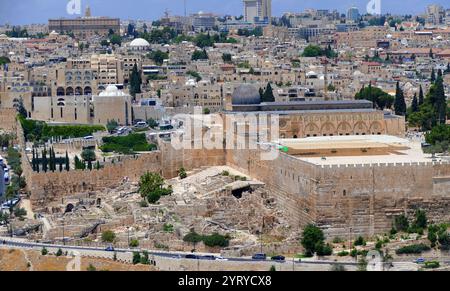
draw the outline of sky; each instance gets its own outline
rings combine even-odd
[[[184,15],[183,0],[0,0],[0,25],[8,23],[12,25],[38,23],[47,23],[49,18],[69,17],[75,17],[67,13],[66,6],[69,1],[81,1],[82,11],[89,5],[93,16],[105,16],[118,17],[122,19],[131,19],[154,20],[160,18],[167,8],[173,15]],[[359,8],[361,12],[365,12],[368,0],[272,0],[274,16],[279,16],[286,12],[300,12],[308,8],[337,10],[344,13],[349,7],[354,5]],[[188,4],[188,14],[200,11],[211,12],[218,14],[243,15],[243,7],[242,0],[186,0]],[[428,4],[441,4],[446,8],[450,8],[449,0],[381,0],[382,13],[401,14],[422,14]]]

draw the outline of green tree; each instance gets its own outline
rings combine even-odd
[[[113,120],[108,121],[106,127],[109,133],[112,133],[119,125],[117,121],[113,119]]]
[[[420,85],[419,94],[418,105],[421,106],[424,102],[424,95],[422,85]]]
[[[112,231],[111,230],[107,230],[103,232],[101,238],[103,242],[112,243],[114,242],[116,238],[116,234]]]
[[[94,150],[90,149],[84,149],[81,154],[81,156],[84,161],[91,162],[96,160],[96,155]]]
[[[135,248],[139,246],[139,241],[136,239],[132,239],[130,242],[129,247]]]
[[[406,114],[406,104],[403,91],[400,87],[400,85],[398,81],[397,84],[395,99],[394,103],[395,113],[396,115],[405,116]]]
[[[205,49],[203,50],[197,50],[193,52],[195,53],[193,53],[191,58],[193,61],[198,60],[207,60],[209,58],[207,53]]]
[[[394,222],[395,229],[398,231],[406,231],[409,227],[409,223],[407,217],[403,214],[399,216],[397,216],[395,217]]]
[[[142,81],[141,73],[138,69],[136,62],[133,67],[132,72],[130,76],[130,86],[129,84],[130,93],[135,99],[136,95],[142,93],[141,89]]]
[[[178,172],[178,173],[180,179],[184,179],[187,178],[187,174],[185,169],[184,168],[180,168]]]
[[[302,54],[302,57],[314,57],[323,56],[325,53],[320,46],[314,45],[310,44],[312,45],[308,45],[304,50]]]
[[[417,96],[417,94],[414,94],[414,96],[412,102],[411,108],[412,112],[418,112],[419,110],[419,106]]]
[[[63,252],[61,248],[59,248],[55,255],[58,257],[63,255]]]
[[[110,36],[110,42],[111,44],[121,46],[122,40],[120,36],[116,34],[114,34]]]
[[[418,209],[417,211],[416,209],[414,225],[417,227],[424,229],[427,227],[428,220],[426,214],[424,210]]]
[[[70,161],[67,150],[66,152],[65,159],[65,170],[68,171],[70,170]]]
[[[88,267],[85,269],[90,272],[97,271],[96,267],[94,266],[90,263]]]
[[[301,242],[302,245],[305,250],[305,255],[310,256],[315,255],[313,254],[317,252],[317,247],[323,244],[324,240],[324,235],[322,230],[316,226],[312,224],[308,224],[303,231]]]
[[[222,59],[224,62],[225,63],[231,63],[232,61],[232,55],[228,53],[223,53],[222,58]]]
[[[266,89],[263,95],[262,101],[265,102],[273,102],[275,101],[275,97],[274,96],[272,87],[270,83],[268,83],[266,87]]]
[[[48,251],[44,246],[41,250],[41,255],[42,255],[44,256],[48,254]]]
[[[155,63],[156,64],[160,66],[163,64],[164,60],[169,59],[169,54],[165,52],[158,50],[157,50],[147,54],[148,58],[152,59]]]

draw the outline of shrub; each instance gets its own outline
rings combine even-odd
[[[362,236],[360,236],[355,240],[354,245],[355,246],[365,246],[366,244],[366,242]]]
[[[425,262],[424,268],[431,269],[439,268],[440,267],[440,263],[436,261],[428,261],[430,262]]]
[[[134,154],[134,152],[140,152],[152,151],[156,149],[156,145],[152,144],[148,144],[146,137],[144,133],[134,133],[127,136],[121,136],[103,137],[103,145],[99,148],[104,152],[114,152],[124,154]]]
[[[273,265],[272,265],[269,270],[269,271],[274,272],[272,271],[276,271],[276,267]]]
[[[411,245],[400,248],[396,250],[396,254],[398,255],[405,254],[420,254],[425,251],[429,251],[431,249],[428,245],[422,244],[413,244],[415,245]]]
[[[336,244],[341,243],[344,241],[339,237],[334,237],[332,242]]]
[[[375,247],[377,250],[381,249],[383,246],[383,242],[381,241],[377,241]]]
[[[132,239],[129,244],[129,247],[133,247],[134,248],[139,246],[139,241],[136,239]]]
[[[90,263],[86,270],[89,271],[97,271],[96,267],[91,264]]]
[[[229,244],[229,239],[231,239],[227,236],[224,236],[217,233],[213,233],[212,235],[207,236],[203,236],[203,241],[206,246],[213,247],[219,246],[220,247],[227,247]]]
[[[408,230],[409,226],[409,224],[408,220],[405,215],[401,215],[396,217],[395,217],[394,221],[395,229],[398,231],[404,231]]]
[[[341,257],[348,256],[350,253],[347,251],[342,251],[337,254],[337,255]]]
[[[317,255],[320,256],[328,256],[332,255],[333,251],[333,249],[331,245],[329,244],[325,244],[327,245],[322,245],[317,247]]]
[[[194,231],[191,231],[191,232],[184,236],[183,241],[193,243],[197,243],[202,241],[202,236],[198,234]]]
[[[134,265],[135,263],[135,265],[140,263],[141,261],[141,256],[139,252],[133,252],[133,257],[132,261]]]
[[[174,228],[172,224],[164,224],[163,228],[164,232],[173,232],[174,229],[172,228]]]
[[[229,171],[224,171],[220,174],[223,176],[229,176],[230,175]]]
[[[187,178],[187,174],[185,169],[184,168],[180,168],[178,172],[179,176],[180,179],[184,179]]]
[[[144,208],[148,207],[148,205],[147,201],[143,200],[139,202],[139,206]]]
[[[63,255],[63,251],[60,249],[59,248],[55,255],[58,257]]]
[[[115,233],[114,232],[110,230],[107,230],[103,232],[101,238],[103,242],[113,243],[115,241],[116,237]]]
[[[41,254],[44,256],[48,254],[48,251],[44,246],[41,251]]]

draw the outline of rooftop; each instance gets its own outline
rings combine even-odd
[[[280,145],[284,146],[288,148],[288,154],[310,163],[318,165],[337,165],[360,164],[399,163],[413,163],[432,162],[431,155],[423,153],[420,142],[412,142],[406,139],[385,135],[368,135],[366,136],[340,136],[312,137],[300,139],[283,139],[279,141]]]

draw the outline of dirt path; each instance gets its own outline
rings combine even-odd
[[[73,260],[72,260],[68,263],[66,267],[66,271],[80,271],[81,269],[81,258],[80,253],[79,253],[75,251],[73,253],[74,257]]]
[[[34,219],[34,213],[32,209],[30,200],[28,199],[22,199],[20,203],[20,207],[25,209],[27,213],[26,217],[28,218],[26,219]]]
[[[32,263],[28,256],[28,254],[26,250],[21,250],[24,255],[25,259],[27,262],[29,267],[29,271],[34,271],[34,268]]]

